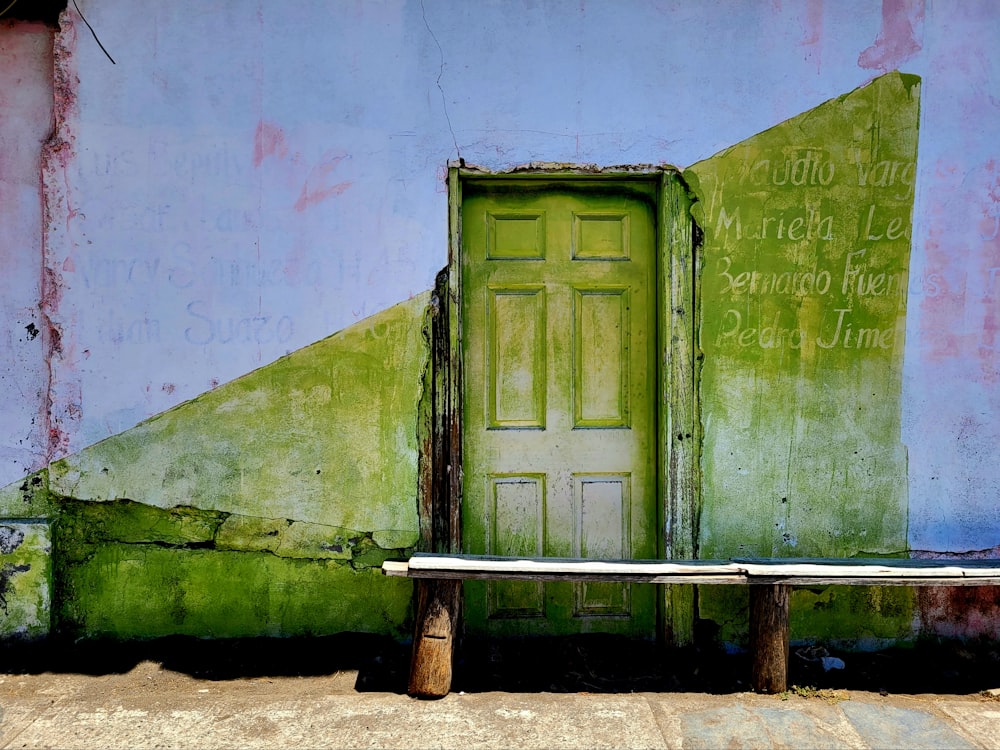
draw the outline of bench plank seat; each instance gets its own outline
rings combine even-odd
[[[601,560],[566,558],[539,558],[530,559],[474,555],[455,556],[417,553],[407,563],[394,562],[382,565],[385,575],[417,578],[561,581],[587,581],[649,583],[713,583],[746,584],[746,576],[738,564],[723,561]]]
[[[890,559],[813,559],[771,558],[765,559],[737,558],[732,561],[747,573],[749,584],[829,585],[932,586],[975,586],[1000,584],[1000,560]]]

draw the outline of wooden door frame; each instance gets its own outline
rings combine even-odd
[[[448,165],[449,264],[437,277],[429,314],[430,372],[426,380],[421,447],[420,497],[421,547],[432,552],[462,552],[461,511],[463,492],[462,461],[462,423],[461,214],[463,185],[471,180],[495,182],[534,180],[556,182],[579,181],[631,181],[657,185],[656,234],[657,366],[657,554],[664,559],[697,559],[698,520],[700,505],[700,420],[698,416],[697,384],[701,358],[696,341],[699,324],[696,230],[690,212],[691,199],[678,171],[668,167],[625,169],[563,166],[521,168],[503,172],[493,172],[453,162]],[[692,642],[696,602],[692,586],[663,586],[664,598],[658,609],[663,619],[657,629],[666,642],[679,645]]]

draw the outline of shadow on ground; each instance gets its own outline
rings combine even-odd
[[[554,692],[697,692],[723,694],[750,690],[751,659],[747,653],[728,653],[716,646],[664,649],[650,642],[638,642],[607,636],[586,636],[570,638],[539,638],[490,642],[467,642],[456,670],[455,690],[475,691],[498,690],[517,692],[549,691]],[[847,652],[814,646],[791,647],[788,685],[824,689],[845,689],[898,694],[938,693],[949,694],[972,694],[1000,686],[1000,644],[990,641],[922,641],[914,645],[875,652]]]
[[[157,662],[165,669],[208,680],[295,676],[314,677],[356,670],[355,690],[405,693],[410,647],[386,637],[358,633],[308,638],[200,639],[180,636],[144,641],[85,640],[73,642],[57,641],[0,644],[0,670],[8,674],[73,673],[100,675],[127,673],[144,661]],[[652,643],[611,636],[593,635],[568,637],[464,641],[456,661],[452,691],[563,692],[621,693],[625,691],[731,693],[749,690],[750,660],[746,653],[728,653],[715,646],[666,649]],[[820,647],[792,647],[788,684],[821,689],[846,689],[897,694],[972,694],[1000,686],[1000,643],[989,641],[926,641],[873,653],[827,650]],[[843,663],[843,668],[824,669],[829,666]]]

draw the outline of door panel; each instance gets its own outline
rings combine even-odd
[[[503,286],[488,286],[486,298],[486,390],[489,400],[489,413],[488,429],[545,427],[545,400],[547,388],[546,353],[546,310],[545,287],[540,285]]]
[[[622,558],[656,557],[656,349],[655,186],[630,183],[483,183],[465,184],[462,198],[463,542],[466,552],[505,555]],[[589,583],[469,582],[465,590],[469,629],[499,634],[548,634],[596,631],[653,636],[655,619],[655,587]]]

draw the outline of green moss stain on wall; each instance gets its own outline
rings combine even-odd
[[[692,167],[685,174],[699,201],[693,209],[704,233],[701,346],[705,354],[700,393],[704,435],[702,462],[704,490],[698,553],[703,558],[750,556],[856,556],[904,553],[906,546],[907,508],[906,452],[900,441],[901,381],[918,124],[919,80],[895,72],[769,130]],[[726,596],[702,592],[702,615],[725,619]],[[799,613],[797,622],[825,634],[837,629],[830,617],[815,622]],[[909,616],[890,620],[905,631]]]
[[[61,496],[100,501],[131,499],[162,508],[184,506],[264,518],[283,518],[345,528],[395,532],[411,547],[417,539],[417,412],[427,351],[421,328],[428,297],[425,293],[351,327],[58,462],[51,465],[51,490]]]
[[[836,640],[847,646],[878,648],[911,636],[916,598],[915,590],[907,587],[880,587],[829,586],[812,588],[794,588],[792,592],[790,627],[793,641]],[[711,586],[701,588],[699,600],[699,614],[701,618],[715,622],[719,627],[719,638],[726,643],[744,644],[748,642],[749,595],[748,587]]]
[[[142,638],[181,634],[203,637],[234,637],[319,635],[353,631],[389,634],[396,637],[406,636],[411,588],[408,582],[385,578],[377,569],[357,570],[337,562],[281,558],[268,555],[108,543],[95,548],[91,554],[67,566],[61,579],[57,613],[63,633],[91,637]]]

